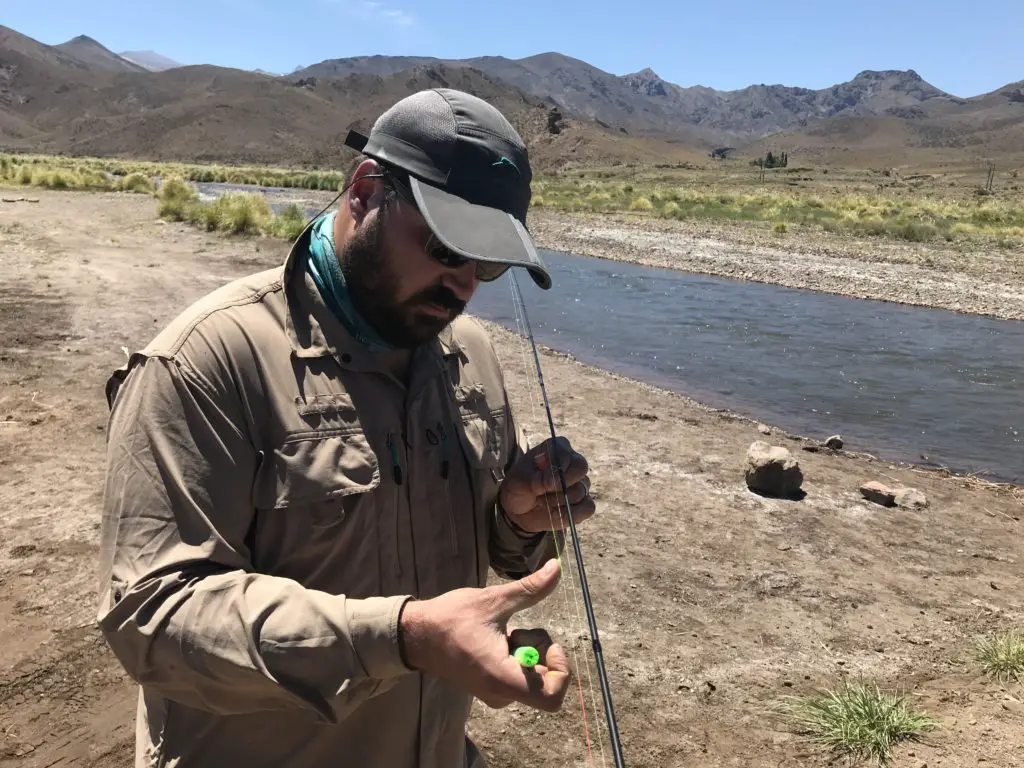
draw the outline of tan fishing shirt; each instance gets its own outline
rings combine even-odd
[[[526,444],[513,421],[498,360],[481,325],[464,316],[413,355],[407,386],[380,368],[326,307],[306,270],[308,231],[297,240],[284,266],[238,280],[210,294],[185,311],[109,379],[106,396],[111,407],[101,549],[99,623],[114,653],[139,686],[136,766],[330,766],[334,768],[454,768],[483,764],[464,732],[472,698],[443,681],[407,669],[397,646],[397,616],[408,595],[425,599],[455,588],[486,585],[488,567],[511,579],[533,571],[554,554],[551,534],[524,535],[511,526],[497,503],[498,484]]]

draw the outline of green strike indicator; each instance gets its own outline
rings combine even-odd
[[[540,655],[536,648],[528,646],[525,646],[515,649],[514,656],[521,666],[532,668],[539,662]]]

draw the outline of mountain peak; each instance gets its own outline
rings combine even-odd
[[[923,82],[923,78],[912,68],[907,70],[864,70],[858,73],[853,79],[854,81],[861,80],[872,80],[895,79],[903,81]]]
[[[649,96],[664,97],[668,95],[668,91],[666,87],[666,82],[655,72],[649,66],[637,72],[623,76],[623,80],[631,90],[642,95]]]
[[[54,48],[78,60],[88,68],[94,70],[143,72],[145,68],[114,53],[94,39],[86,35],[80,35]]]
[[[646,67],[641,70],[633,74],[636,76],[647,78],[660,80],[662,79],[651,67]]]
[[[65,45],[75,44],[80,45],[88,45],[101,48],[105,47],[94,39],[84,34],[75,37],[65,43]]]

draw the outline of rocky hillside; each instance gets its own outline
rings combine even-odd
[[[86,64],[91,68],[120,72],[135,72],[146,71],[146,67],[131,61],[111,51],[90,37],[82,35],[55,47],[72,57]]]
[[[587,165],[658,164],[705,161],[713,149],[727,145],[750,158],[773,148],[826,161],[874,163],[883,156],[895,163],[913,162],[907,152],[951,153],[977,160],[993,155],[1024,156],[1024,81],[967,100],[954,97],[925,82],[915,71],[863,71],[850,81],[820,90],[761,84],[733,91],[675,85],[648,68],[625,76],[609,74],[583,61],[552,52],[515,60],[494,56],[452,61],[421,57],[369,56],[325,61],[287,76],[210,66],[178,66],[132,61],[83,36],[53,47],[0,26],[0,151],[56,152],[234,163],[337,165],[343,156],[342,141],[350,125],[368,126],[383,109],[409,93],[434,86],[456,87],[478,95],[501,107],[531,146],[538,168]]]
[[[903,117],[919,116],[938,103],[958,104],[962,101],[925,82],[915,71],[863,71],[848,82],[819,90],[779,85],[753,85],[737,91],[720,91],[702,86],[682,87],[665,80],[649,69],[618,77],[577,59],[553,52],[516,60],[499,57],[488,57],[444,61],[448,67],[462,66],[473,67],[519,87],[525,92],[554,102],[569,113],[594,118],[609,125],[637,132],[697,136],[711,142],[748,140],[784,130],[798,129],[818,120],[834,117],[892,115]],[[433,61],[422,57],[373,57],[327,60],[294,74],[298,77],[321,74],[391,74]]]
[[[687,149],[637,140],[584,119],[566,117],[546,102],[476,69],[432,64],[385,76],[358,74],[341,77],[279,78],[236,69],[208,66],[178,67],[159,72],[113,66],[111,56],[101,55],[90,44],[50,47],[6,28],[0,28],[0,150],[214,162],[338,166],[346,155],[342,143],[350,126],[368,128],[381,112],[403,96],[429,87],[453,87],[473,93],[500,107],[530,145],[538,169],[571,163],[622,163],[638,159],[653,162],[693,157]],[[90,54],[83,60],[72,54],[83,49]]]
[[[117,54],[121,57],[150,71],[163,71],[182,66],[180,63],[152,51],[145,50],[143,51],[127,51]]]

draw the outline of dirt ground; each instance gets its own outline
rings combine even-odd
[[[1024,249],[1003,248],[981,243],[916,243],[811,230],[794,225],[786,235],[775,235],[766,223],[678,221],[631,214],[583,214],[534,209],[530,213],[531,230],[540,245],[548,249],[651,266],[814,290],[861,298],[882,300],[1013,319],[1024,319]]]
[[[984,679],[971,656],[971,642],[978,634],[1020,625],[1022,610],[1021,529],[1024,506],[1014,493],[840,453],[803,451],[806,442],[775,430],[766,439],[791,449],[803,468],[806,497],[799,501],[774,500],[748,492],[743,481],[743,457],[751,441],[764,437],[751,422],[546,352],[543,364],[557,428],[590,458],[599,515],[581,527],[581,538],[627,766],[812,766],[832,764],[769,712],[779,699],[859,676],[905,692],[943,724],[926,742],[899,747],[896,766],[1024,766],[1024,690]],[[111,194],[39,193],[41,202],[0,205],[0,717],[0,766],[130,766],[136,693],[94,629],[94,575],[106,412],[101,386],[108,372],[193,299],[229,279],[282,261],[285,245],[266,241],[232,240],[157,221],[152,198]],[[477,706],[470,730],[493,766],[611,765],[610,752],[587,763],[576,692],[559,715],[538,714],[518,706],[496,711]],[[494,330],[522,418],[538,434],[546,427],[537,396],[531,391],[522,341]],[[584,655],[586,623],[561,591],[519,622],[544,625],[562,642]],[[924,510],[878,507],[861,498],[857,486],[870,479],[920,488],[930,501]],[[603,720],[596,678],[593,699],[583,679],[592,735]]]

